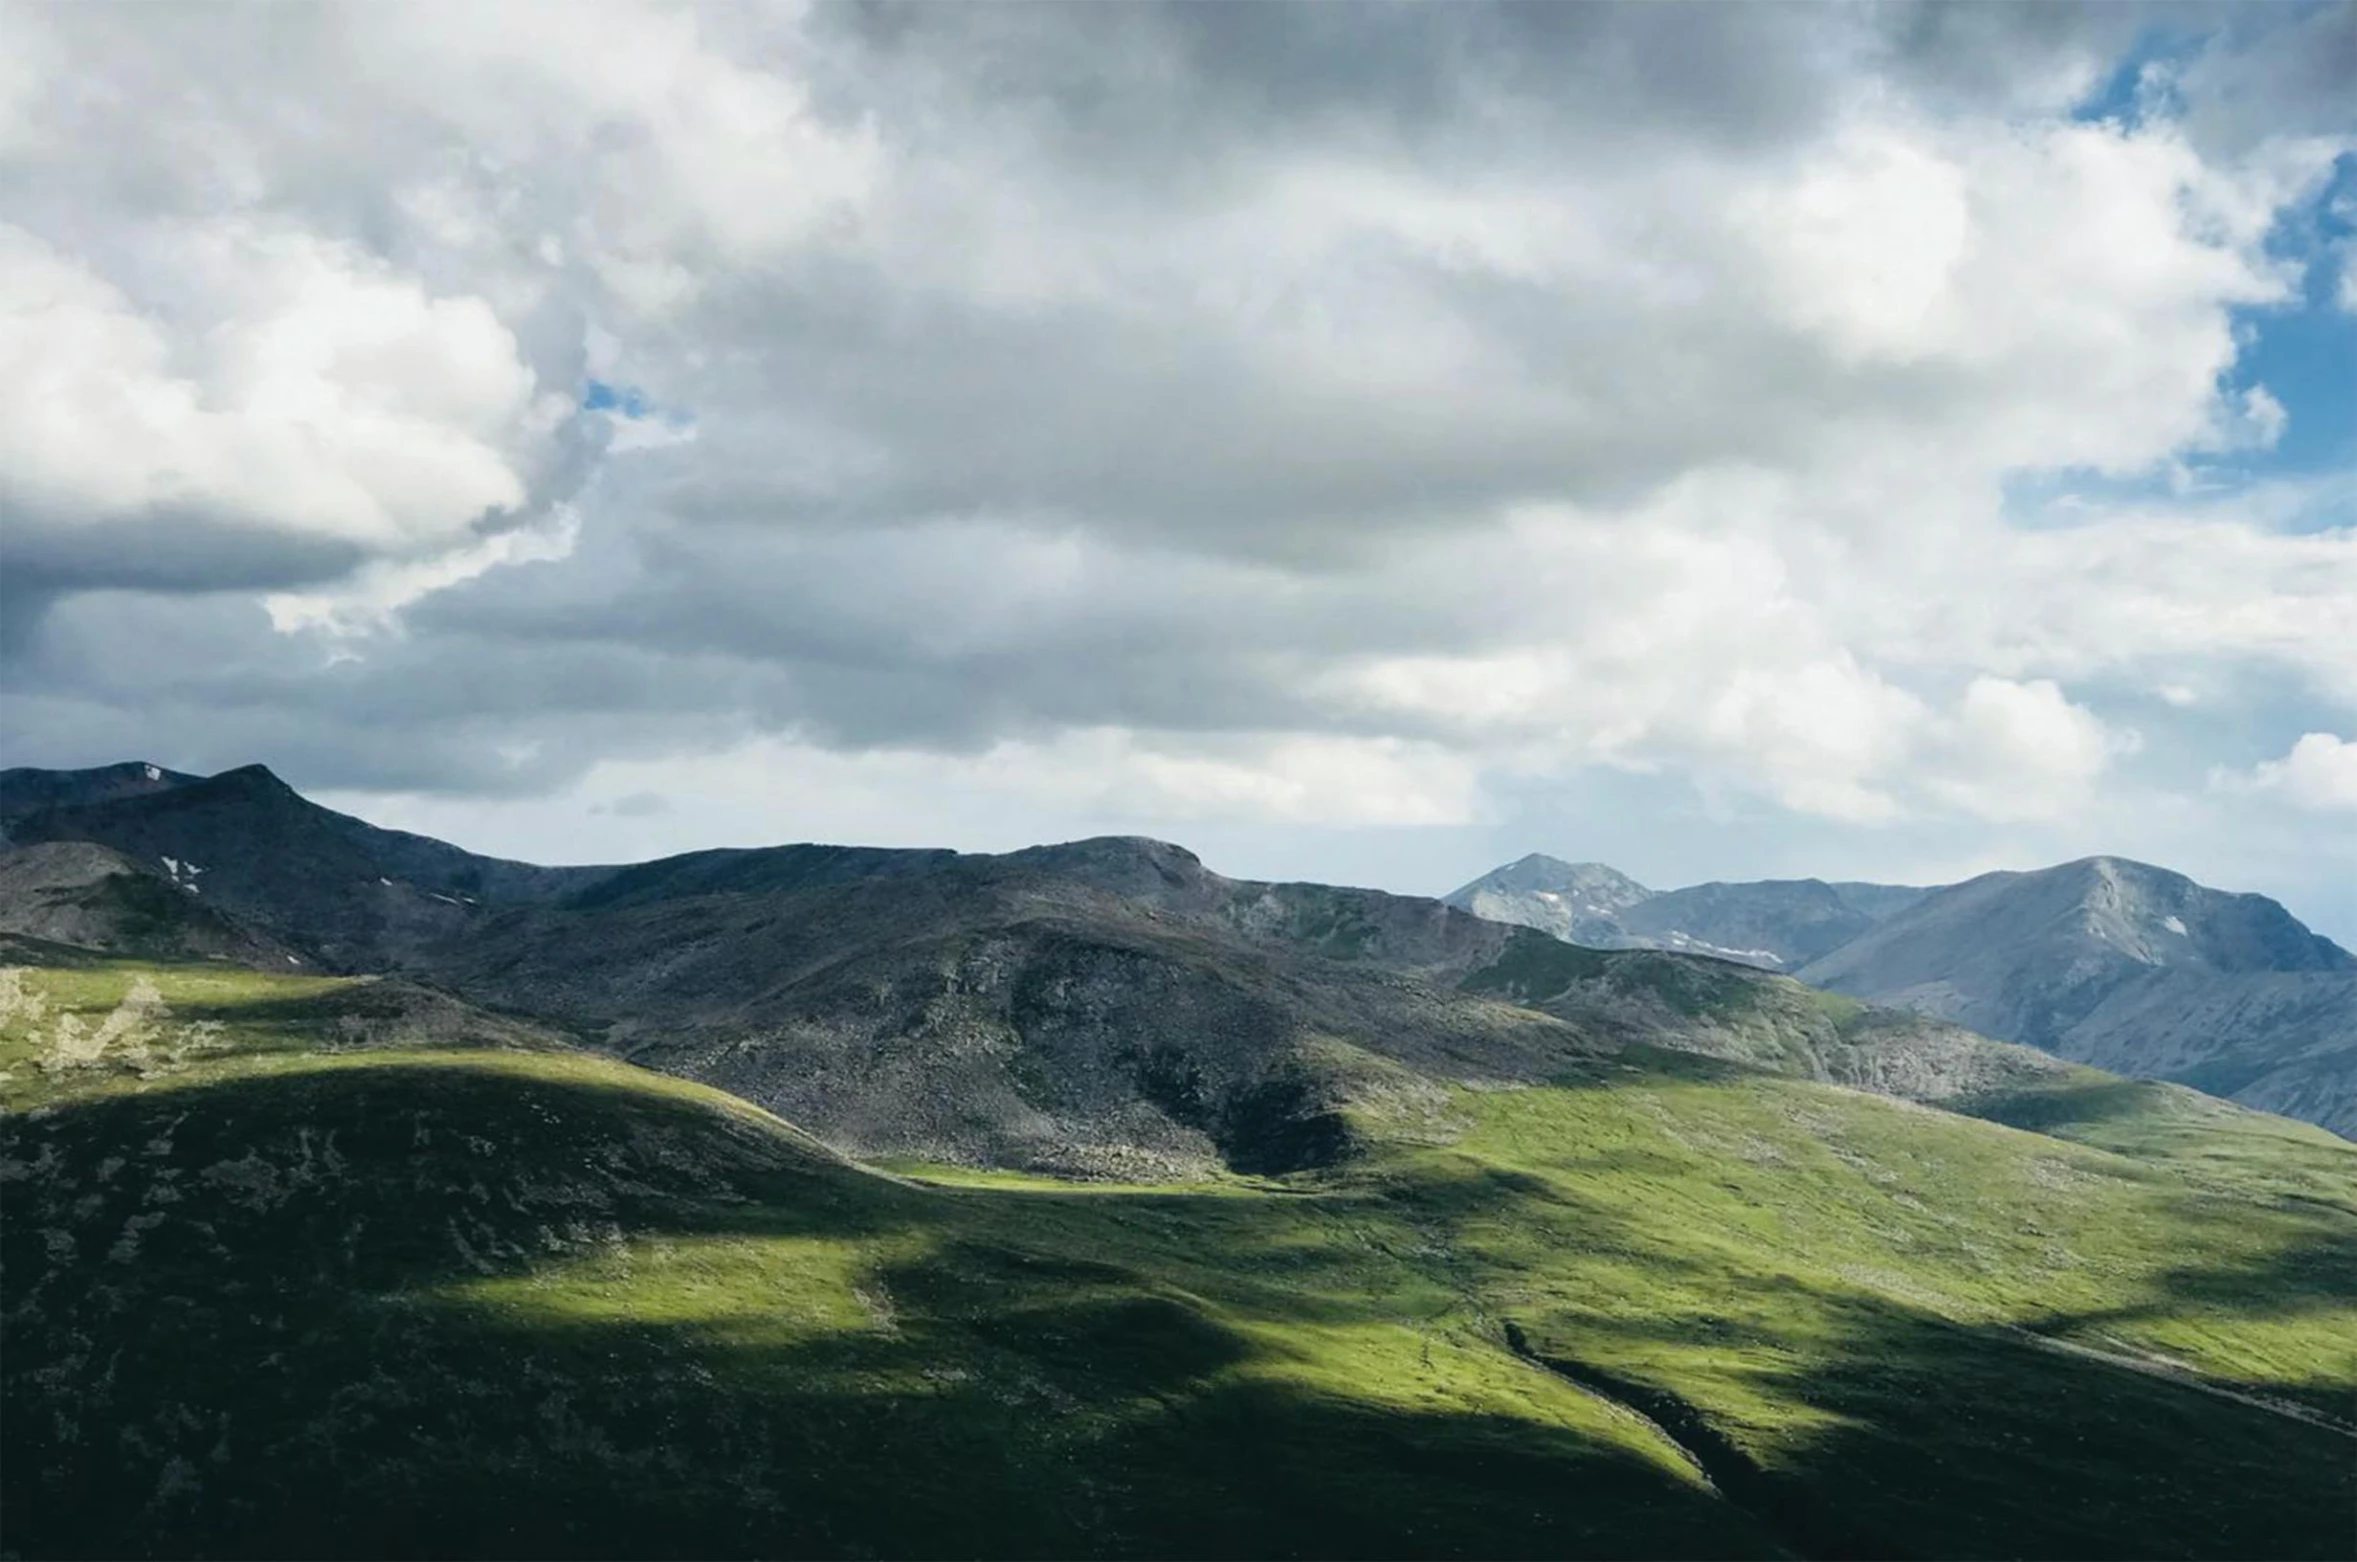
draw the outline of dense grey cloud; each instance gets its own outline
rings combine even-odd
[[[1792,871],[1785,846],[1844,855],[1844,872],[1921,874],[2039,852],[2232,839],[2318,884],[2351,862],[2338,745],[2357,725],[2357,560],[2346,473],[2268,470],[2289,409],[2242,370],[2253,312],[2292,310],[2314,257],[2275,242],[2357,147],[2337,82],[2357,9],[2091,6],[608,6],[0,10],[0,353],[26,369],[0,387],[0,727],[11,762],[78,763],[140,754],[197,770],[255,760],[409,822],[587,857],[686,843],[702,824],[780,835],[929,818],[975,842],[1103,825],[1184,834],[1349,829],[1326,873],[1386,880],[1381,831],[1447,831],[1473,859],[1594,794],[1627,811],[1633,850],[1699,807],[1750,832],[1723,872]],[[2073,112],[2139,69],[2132,113],[2103,122]],[[2271,845],[2342,822],[2324,856]]]

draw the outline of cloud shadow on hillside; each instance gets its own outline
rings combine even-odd
[[[1643,1236],[1559,1183],[1500,1168],[1406,1177],[1391,1189],[1283,1199],[917,1190],[849,1170],[782,1136],[687,1097],[481,1070],[367,1067],[253,1078],[93,1100],[10,1121],[4,1446],[11,1547],[24,1554],[473,1555],[1729,1555],[1773,1549],[1753,1517],[1625,1450],[1556,1423],[1453,1405],[1439,1383],[1370,1382],[1357,1398],[1288,1373],[1286,1324],[1341,1339],[1456,1303],[1447,1261],[1400,1256],[1427,1238],[1545,1207],[1599,1244],[1634,1251]],[[1868,1531],[1925,1555],[2330,1555],[2342,1538],[2316,1514],[2345,1444],[2256,1410],[1861,1294],[1756,1277],[1838,1336],[1809,1373],[1776,1383],[1755,1352],[1738,1369],[1822,1412],[1821,1425],[1775,1449],[1783,1476]],[[561,1306],[628,1272],[643,1244],[741,1241],[785,1258],[704,1313]],[[799,1321],[800,1271],[858,1244],[863,1322]],[[1533,1302],[1522,1320],[1548,1351],[1573,1356],[1611,1346],[1606,1325]],[[1620,1320],[1628,1351],[1717,1340],[1691,1319]],[[2221,1295],[2267,1278],[2189,1269],[2170,1283]],[[1125,1260],[1148,1247],[1184,1255],[1148,1275]],[[1485,1350],[1482,1321],[1467,1319],[1447,1348]]]

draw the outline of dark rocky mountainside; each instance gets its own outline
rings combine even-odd
[[[1502,945],[1507,931],[1417,903],[1320,906],[1292,887],[1235,886],[1163,843],[1109,839],[989,858],[785,848],[734,860],[721,890],[700,871],[651,864],[625,894],[601,884],[568,903],[488,915],[466,938],[426,953],[421,964],[441,983],[498,1006],[547,1015],[632,1060],[717,1083],[857,1150],[1137,1175],[1225,1164],[1268,1168],[1332,1157],[1342,1149],[1344,1101],[1416,1089],[1408,1068],[1433,1065],[1487,1078],[1535,1078],[1592,1049],[1576,1031],[1529,1011],[1449,991],[1445,978]],[[1393,951],[1387,967],[1302,956],[1295,943]]]
[[[501,914],[432,959],[433,977],[487,1003],[554,1017],[632,1060],[719,1084],[861,1152],[1135,1171],[1138,1159],[1279,1168],[1341,1153],[1349,1109],[1413,1115],[1436,1107],[1430,1080],[1530,1082],[1600,1050],[1646,1041],[1932,1100],[2017,1082],[2046,1060],[1904,1014],[1865,1022],[1860,1005],[1828,1007],[1792,982],[1721,962],[1650,952],[1601,957],[1419,899],[1323,886],[1226,880],[1164,842],[1112,839],[936,862],[921,872],[902,859],[840,882],[605,902],[602,886],[569,903]]]

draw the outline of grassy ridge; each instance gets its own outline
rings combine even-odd
[[[2129,1104],[2040,1107],[2084,1144],[1672,1053],[1628,1052],[1543,1088],[1453,1092],[1444,1109],[1363,1116],[1368,1155],[1339,1174],[1133,1190],[913,1167],[866,1170],[720,1092],[574,1053],[493,1049],[341,1020],[366,987],[114,962],[18,973],[0,1033],[10,1113],[1,1129],[0,1485],[9,1547],[24,1554],[1647,1555],[2347,1555],[2354,1442],[2299,1415],[2346,1415],[2357,1362],[2357,1155],[2234,1119],[2211,1125]],[[196,1021],[200,982],[251,982]],[[1717,1438],[1715,1489],[1690,1453]],[[87,1041],[147,989],[99,1052]]]

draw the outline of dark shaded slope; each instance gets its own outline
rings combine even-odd
[[[924,873],[958,856],[954,851],[931,849],[904,850],[807,844],[767,848],[718,849],[695,852],[616,869],[562,898],[564,906],[574,910],[603,910],[713,894],[785,892],[829,886],[871,876]]]
[[[1501,1327],[1509,1347],[1527,1360],[1645,1419],[1684,1451],[1717,1491],[1758,1520],[1793,1556],[1813,1562],[1832,1562],[1836,1559],[1880,1559],[1889,1562],[1915,1554],[1897,1535],[1861,1524],[1800,1479],[1765,1469],[1682,1396],[1567,1357],[1546,1355],[1534,1347],[1519,1324],[1507,1319]]]
[[[1638,1043],[1678,1047],[1935,1102],[2019,1082],[2047,1060],[1906,1014],[1877,1014],[1740,965],[1660,951],[1589,951],[1428,900],[1326,886],[1228,881],[1170,844],[1116,837],[988,857],[795,848],[626,872],[563,904],[504,912],[428,953],[435,979],[499,1007],[548,1015],[634,1060],[726,1086],[861,1152],[1126,1175],[1173,1175],[1214,1165],[1265,1170],[1329,1162],[1351,1149],[1350,1112],[1369,1101],[1428,1111],[1435,1081],[1529,1082],[1599,1049]]]

